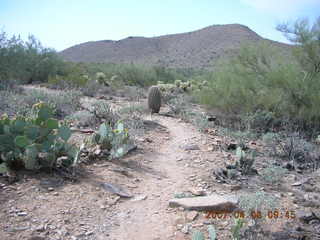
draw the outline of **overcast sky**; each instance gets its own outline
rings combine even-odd
[[[299,18],[308,17],[311,21],[320,16],[320,0],[0,0],[0,28],[10,35],[19,33],[24,40],[30,34],[35,35],[45,46],[54,48],[59,51],[79,43],[100,40],[119,40],[131,36],[141,36],[150,37],[191,31],[206,27],[210,25],[221,24],[239,23],[247,26],[265,38],[285,42],[285,38],[275,30],[276,25],[285,21],[293,21]]]

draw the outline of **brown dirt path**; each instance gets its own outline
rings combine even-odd
[[[130,172],[134,178],[128,178],[115,174],[111,169],[98,166],[88,166],[89,172],[107,182],[115,182],[125,187],[136,184],[136,188],[132,190],[134,196],[146,196],[144,200],[122,199],[114,204],[108,204],[114,198],[111,194],[97,188],[85,180],[78,184],[66,185],[49,192],[42,192],[37,187],[40,181],[36,178],[27,178],[25,183],[17,183],[17,189],[24,189],[22,198],[15,198],[3,204],[4,209],[11,209],[0,214],[1,218],[10,216],[10,222],[0,224],[6,230],[0,234],[5,239],[32,239],[27,236],[46,235],[46,239],[80,239],[147,240],[153,240],[184,239],[183,234],[176,229],[176,222],[179,211],[168,207],[169,199],[173,198],[175,193],[180,193],[187,190],[193,185],[188,178],[193,173],[193,169],[185,165],[185,161],[180,160],[190,158],[190,154],[182,149],[181,146],[189,143],[196,144],[195,139],[200,139],[201,135],[193,126],[173,118],[153,114],[152,119],[167,129],[163,132],[156,130],[149,133],[153,143],[145,144],[144,154],[125,158],[124,162],[128,161],[135,162],[137,167],[140,163],[143,168]],[[20,226],[19,219],[28,226],[25,230],[15,233],[9,232],[10,226]],[[16,208],[22,209],[29,214],[23,218],[12,212]],[[45,225],[50,222],[49,227],[39,230],[39,226]],[[139,182],[133,182],[138,178]]]
[[[180,148],[184,143],[199,133],[194,130],[186,127],[184,123],[178,122],[179,120],[161,116],[157,116],[156,119],[159,123],[167,128],[169,132],[168,140],[154,152],[149,154],[148,157],[152,161],[150,167],[160,172],[163,177],[145,177],[140,187],[141,194],[146,195],[147,199],[135,202],[128,201],[118,206],[119,227],[113,230],[110,235],[111,239],[118,240],[126,239],[153,240],[176,239],[174,233],[174,222],[177,216],[175,210],[169,209],[168,204],[169,199],[173,198],[174,194],[181,191],[186,186],[190,186],[187,178],[191,173],[191,169],[186,168],[178,163],[177,159],[186,157],[187,152],[185,152]]]

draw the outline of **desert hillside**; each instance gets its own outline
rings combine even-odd
[[[132,63],[139,64],[156,65],[168,67],[189,68],[209,68],[215,65],[216,60],[223,56],[227,56],[237,51],[242,44],[248,42],[256,42],[264,39],[246,26],[238,24],[229,24],[227,25],[214,25],[195,31],[149,38],[143,37],[129,37],[118,41],[106,40],[88,42],[73,46],[64,50],[60,53],[65,60],[77,62],[97,62],[120,63]],[[268,40],[276,46],[286,49],[289,45]]]

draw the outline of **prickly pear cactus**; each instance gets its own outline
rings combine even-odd
[[[148,93],[148,106],[152,113],[159,113],[161,105],[161,93],[158,87],[154,86],[151,86]]]
[[[34,116],[29,118],[29,117],[20,116],[10,119],[6,116],[0,117],[0,164],[2,164],[2,172],[3,170],[3,162],[5,167],[12,168],[15,166],[20,165],[29,170],[35,170],[41,168],[50,168],[54,166],[58,157],[61,156],[68,156],[68,159],[62,163],[65,166],[69,166],[76,160],[78,150],[67,142],[71,135],[71,131],[68,126],[61,125],[57,119],[52,118],[54,110],[42,102],[33,105]]]

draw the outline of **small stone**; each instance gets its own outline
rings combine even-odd
[[[84,235],[89,236],[91,235],[95,232],[91,231],[88,231],[84,233],[86,234]]]
[[[183,146],[183,148],[185,151],[200,150],[199,146],[195,144],[189,144],[191,145],[187,145]]]
[[[130,188],[137,188],[138,186],[134,184],[129,184],[131,183],[127,184],[127,187]]]
[[[17,215],[20,216],[26,216],[27,214],[27,212],[18,212]]]
[[[305,183],[309,182],[311,179],[312,178],[305,178],[301,180],[290,185],[293,186],[300,186]]]
[[[192,188],[188,191],[191,192],[193,195],[198,196],[205,196],[206,195],[204,190],[203,190],[200,188]]]
[[[182,233],[187,234],[189,233],[191,226],[190,224],[186,224],[181,230]]]
[[[198,216],[198,212],[194,211],[191,211],[187,213],[186,218],[186,219],[190,221],[194,221],[197,217]]]
[[[185,223],[185,221],[183,217],[178,216],[175,220],[175,222],[174,220],[175,225],[179,225],[180,223],[180,225]]]
[[[147,195],[137,195],[139,196],[136,196],[130,200],[133,201],[135,202],[136,201],[141,201],[147,199]]]
[[[203,223],[199,223],[191,225],[196,228],[201,227],[205,226],[204,225]]]
[[[41,232],[45,231],[46,227],[45,229],[45,225],[42,224],[36,227],[36,231]]]
[[[177,226],[176,226],[178,230],[180,230],[184,227],[183,224],[177,224]]]
[[[203,224],[208,225],[212,224],[212,221],[210,220],[205,220],[203,223]]]
[[[207,149],[207,151],[213,151],[214,149],[214,147],[213,146],[209,146]]]
[[[231,191],[236,191],[241,189],[243,187],[240,185],[232,185],[230,188]]]
[[[98,156],[98,154],[99,156],[102,150],[99,148],[95,150],[94,153],[94,154]]]

